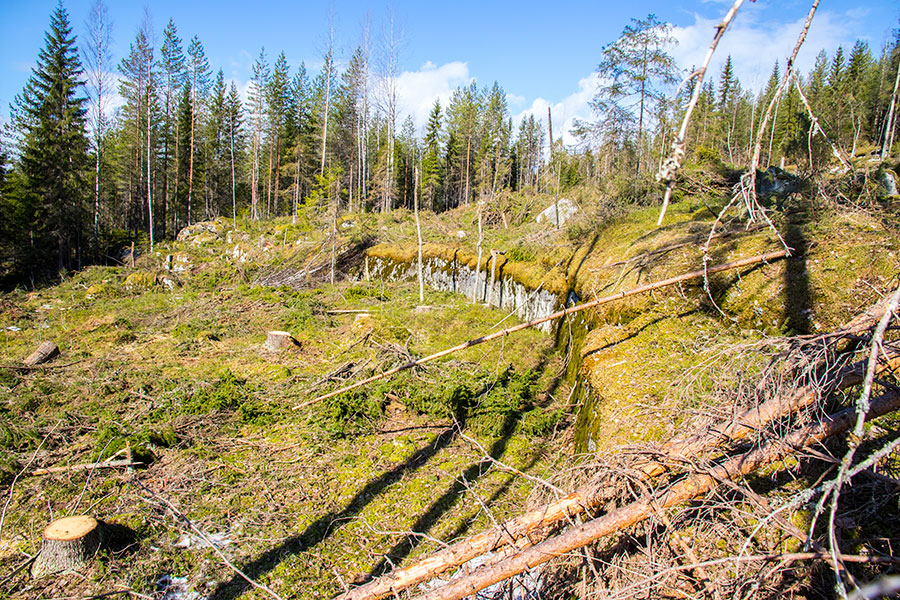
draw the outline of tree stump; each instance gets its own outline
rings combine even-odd
[[[265,349],[272,352],[279,352],[289,345],[297,345],[296,341],[289,332],[283,331],[268,331],[266,341],[264,345]]]
[[[26,366],[35,366],[47,362],[60,354],[58,346],[53,341],[45,341],[30,355],[23,361]]]
[[[83,515],[62,518],[52,522],[44,529],[41,549],[31,569],[32,577],[37,578],[60,573],[77,571],[84,567],[100,548],[101,542],[101,525],[95,518]]]

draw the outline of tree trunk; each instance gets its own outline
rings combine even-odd
[[[188,191],[187,202],[187,225],[190,226],[192,222],[191,208],[192,200],[193,169],[194,159],[195,116],[196,110],[196,83],[194,81],[192,94],[191,117],[191,123],[189,155]]]
[[[417,166],[414,172],[414,211],[416,224],[418,247],[418,252],[417,273],[419,289],[419,303],[424,305],[424,291],[423,268],[423,245],[418,206],[418,192],[419,172]]]
[[[483,232],[482,221],[482,205],[480,202],[477,209],[478,227],[477,258],[475,269],[472,297],[472,302],[477,303],[482,255]]]
[[[900,85],[900,63],[899,61],[892,95],[885,132],[884,142],[881,151],[881,156],[883,161],[885,157],[890,155],[891,149],[893,142],[894,117],[898,88]]]
[[[231,189],[234,227],[237,228],[236,213],[236,202],[235,179],[234,139],[234,121],[233,116],[230,119],[230,128],[231,132],[230,137],[230,148],[231,170]]]
[[[631,503],[538,544],[518,552],[497,562],[483,565],[470,574],[455,579],[449,583],[418,596],[417,600],[455,600],[468,596],[493,584],[584,546],[605,536],[613,534],[648,518],[658,510],[674,507],[713,490],[721,481],[730,480],[747,475],[762,466],[779,460],[801,448],[808,447],[835,435],[849,431],[857,419],[856,408],[852,407],[812,425],[798,429],[781,439],[775,440],[745,454],[736,456],[702,473],[693,473],[665,490],[645,495]],[[900,393],[891,391],[873,400],[867,421],[900,409]]]
[[[151,74],[152,64],[148,64],[147,101],[147,148],[147,167],[146,171],[147,185],[148,227],[149,233],[150,251],[152,252],[154,248],[154,235],[153,218],[152,195],[151,172],[151,115],[150,98],[152,78]]]
[[[84,567],[100,548],[101,542],[101,525],[94,517],[81,515],[62,518],[52,522],[44,529],[41,549],[30,572],[35,579],[55,574],[77,571]]]

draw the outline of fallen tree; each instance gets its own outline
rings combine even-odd
[[[340,596],[340,600],[378,599],[392,595],[435,577],[472,559],[513,544],[521,546],[532,545],[547,536],[554,526],[596,509],[610,499],[607,488],[593,483],[555,501],[538,507],[488,530],[455,543],[425,558],[351,590]],[[869,361],[863,360],[839,369],[828,370],[823,378],[816,383],[803,386],[787,396],[779,395],[757,406],[747,409],[728,422],[717,424],[700,433],[670,441],[662,446],[655,460],[636,465],[646,476],[655,477],[668,471],[667,464],[673,461],[697,458],[703,452],[730,443],[740,442],[772,422],[808,407],[818,400],[863,383]],[[881,319],[889,307],[886,298],[853,318],[836,332],[823,337],[834,338],[839,346],[844,338],[838,336],[854,335],[869,329]],[[900,350],[888,346],[875,367],[878,374],[900,369]]]
[[[617,300],[677,284],[685,281],[707,277],[708,275],[788,257],[789,253],[785,250],[779,250],[723,264],[703,270],[694,271],[613,294],[556,312],[546,316],[474,339],[414,361],[411,361],[389,370],[294,406],[294,411],[363,386],[467,348],[500,338],[515,332]]]
[[[724,480],[733,480],[780,459],[799,449],[817,444],[830,437],[849,431],[857,420],[856,407],[846,409],[817,423],[800,428],[782,438],[771,441],[756,449],[728,459],[704,471],[689,474],[663,491],[646,494],[634,502],[581,525],[575,526],[561,534],[514,553],[492,564],[487,564],[438,588],[416,597],[417,600],[457,600],[560,556],[589,544],[605,536],[618,532],[647,518],[660,509],[670,508],[707,493]],[[900,409],[900,392],[892,390],[872,400],[866,419],[876,418]]]

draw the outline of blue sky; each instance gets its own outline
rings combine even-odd
[[[392,17],[399,40],[400,89],[402,109],[422,125],[435,98],[447,99],[454,88],[473,80],[487,87],[497,80],[508,95],[510,110],[515,120],[530,111],[544,119],[549,104],[553,109],[555,130],[565,129],[575,117],[588,117],[587,103],[597,83],[592,76],[604,45],[615,40],[631,18],[643,18],[651,13],[674,25],[679,45],[671,51],[684,69],[702,61],[715,27],[732,2],[714,0],[609,2],[456,0],[452,2],[388,2],[353,0],[314,3],[267,0],[174,1],[156,0],[149,2],[106,0],[113,23],[114,52],[117,62],[126,54],[148,7],[159,46],[163,28],[172,17],[185,44],[195,33],[203,43],[211,66],[245,89],[251,65],[263,45],[271,61],[282,50],[293,69],[303,60],[311,70],[317,68],[327,44],[330,16],[333,15],[337,59],[346,60],[359,42],[368,15],[375,54]],[[775,60],[789,55],[810,4],[794,0],[774,2],[747,0],[721,45],[712,69],[715,74],[727,54],[733,54],[736,70],[744,87],[758,87],[766,81]],[[798,63],[806,72],[821,48],[831,53],[840,45],[849,46],[861,38],[878,53],[900,18],[900,2],[885,0],[862,0],[858,2],[822,1]],[[14,95],[20,92],[38,55],[56,0],[0,0],[0,118],[5,118]],[[76,34],[81,38],[92,0],[64,0]]]

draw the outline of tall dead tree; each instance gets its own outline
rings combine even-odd
[[[83,51],[87,88],[90,100],[90,109],[87,117],[91,128],[91,137],[95,152],[93,224],[93,242],[95,252],[99,245],[100,217],[101,166],[103,150],[103,141],[107,125],[106,112],[109,102],[109,91],[112,84],[112,77],[109,71],[112,64],[111,51],[111,36],[112,24],[108,15],[108,9],[103,0],[96,0],[92,5],[86,24],[87,32],[87,43]]]

